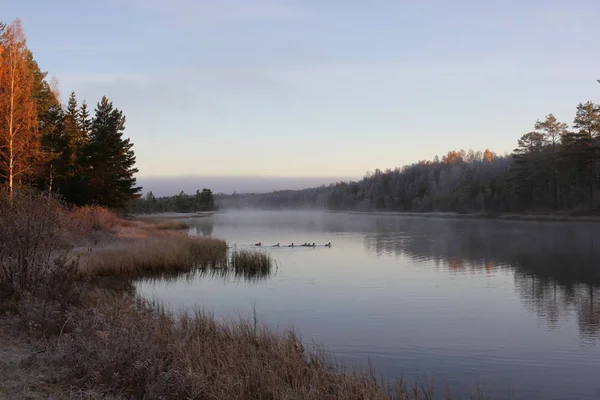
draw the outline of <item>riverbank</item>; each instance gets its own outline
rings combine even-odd
[[[0,396],[11,399],[38,398],[157,398],[170,399],[193,398],[232,399],[360,399],[427,398],[427,389],[417,387],[408,389],[398,382],[390,386],[380,381],[372,371],[352,370],[341,368],[321,350],[305,349],[292,330],[274,331],[250,320],[218,321],[211,315],[199,310],[183,315],[175,315],[165,311],[159,304],[150,303],[135,294],[134,279],[150,276],[193,272],[197,268],[226,269],[222,256],[228,252],[224,242],[214,239],[188,238],[185,231],[160,229],[156,221],[121,219],[102,209],[92,208],[68,211],[57,203],[32,194],[29,198],[3,204],[5,214],[0,214],[0,231],[10,227],[17,248],[21,236],[37,232],[35,243],[20,244],[29,247],[22,250],[35,255],[36,263],[27,265],[45,273],[32,275],[31,280],[15,282],[11,277],[22,276],[22,266],[17,263],[8,265],[15,274],[2,273],[0,364],[1,379]],[[254,257],[239,257],[234,267],[246,274],[252,271],[239,262]],[[11,260],[7,254],[0,254],[1,260]]]

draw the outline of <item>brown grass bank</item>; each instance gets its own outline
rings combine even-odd
[[[70,332],[61,337],[59,350],[66,362],[73,366],[71,379],[80,384],[101,387],[108,393],[118,394],[127,398],[176,399],[391,399],[388,389],[371,374],[340,370],[323,352],[306,352],[293,332],[278,333],[244,320],[227,323],[218,322],[210,315],[200,311],[177,318],[161,311],[142,301],[135,301],[128,297],[99,295],[90,304],[90,309],[77,309],[66,329]]]

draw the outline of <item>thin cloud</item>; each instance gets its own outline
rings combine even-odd
[[[288,2],[271,0],[255,0],[251,1],[235,0],[113,0],[120,4],[147,11],[158,13],[175,21],[200,21],[219,22],[255,19],[284,19],[297,18],[304,14],[305,10]]]
[[[281,84],[259,69],[230,68],[212,69],[205,68],[192,71],[173,71],[168,73],[144,74],[58,74],[63,92],[67,96],[74,89],[82,99],[95,102],[103,95],[108,93],[120,108],[126,108],[136,110],[161,109],[196,110],[200,107],[211,110],[226,109],[224,105],[233,99],[241,99],[245,101],[262,97],[279,97],[286,94]]]

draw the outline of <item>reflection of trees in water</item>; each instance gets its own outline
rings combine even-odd
[[[212,218],[208,217],[202,218],[194,218],[185,221],[194,231],[196,235],[208,237],[212,236],[214,229],[214,222]]]
[[[600,336],[600,287],[588,284],[574,283],[567,285],[560,285],[557,280],[549,278],[540,278],[534,275],[521,273],[518,269],[515,273],[515,283],[516,289],[526,306],[534,311],[548,322],[549,326],[553,328],[557,326],[559,320],[567,318],[569,314],[575,313],[581,335],[584,339],[593,340]]]
[[[516,290],[525,304],[547,321],[550,327],[555,327],[558,321],[573,313],[577,316],[580,332],[584,338],[592,339],[600,337],[600,267],[597,262],[600,258],[600,246],[596,245],[600,227],[594,224],[559,223],[530,223],[506,221],[460,220],[441,220],[418,218],[388,218],[378,217],[374,225],[379,232],[366,235],[365,240],[366,249],[375,253],[401,255],[417,261],[431,261],[437,266],[442,266],[452,272],[477,273],[492,273],[500,269],[509,269],[514,271]]]

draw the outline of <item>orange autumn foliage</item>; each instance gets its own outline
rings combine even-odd
[[[32,72],[27,63],[27,54],[28,50],[21,22],[18,18],[11,25],[7,26],[2,38],[3,51],[0,57],[0,176],[7,180],[10,190],[27,175],[33,172],[40,154],[40,141],[37,120],[37,110],[35,101],[32,96],[34,80]]]

